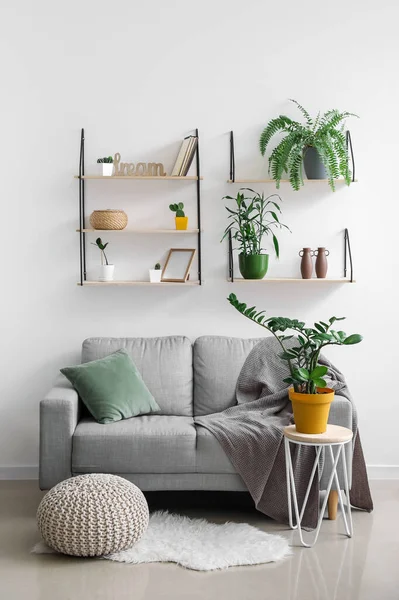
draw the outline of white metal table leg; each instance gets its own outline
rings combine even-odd
[[[346,533],[348,537],[352,537],[353,531],[353,527],[351,511],[349,495],[349,490],[346,463],[345,456],[345,452],[343,449],[342,454],[342,458],[344,475],[345,491],[347,497],[348,507],[349,511],[347,516],[347,511],[344,505],[342,493],[337,473],[335,469],[334,478],[339,500],[339,504],[341,509],[345,527]],[[330,456],[332,461],[334,460],[333,455],[332,447],[330,445]]]
[[[286,457],[288,465],[290,484],[287,480],[287,491],[288,489],[288,484],[292,493],[292,498],[294,505],[295,514],[300,540],[303,546],[308,547],[312,547],[317,541],[325,511],[329,495],[334,477],[337,477],[336,470],[342,450],[343,444],[337,446],[337,453],[335,461],[333,457],[332,448],[330,444],[317,445],[313,445],[318,448],[315,464],[312,470],[312,476],[309,482],[300,515],[298,505],[292,462],[289,447],[286,446]],[[301,524],[310,491],[311,486],[321,450],[321,448],[329,446],[333,461],[333,467],[329,479],[325,497],[319,517],[313,541],[309,544],[305,542],[303,538]],[[290,504],[291,499],[289,499]]]

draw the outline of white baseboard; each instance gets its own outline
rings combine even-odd
[[[368,476],[370,480],[399,480],[399,465],[367,465],[367,470]]]
[[[0,480],[38,480],[38,466],[0,466]]]
[[[38,480],[38,466],[0,466],[0,480]],[[367,465],[367,471],[370,480],[399,480],[399,465]]]

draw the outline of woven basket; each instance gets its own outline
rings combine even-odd
[[[128,218],[126,214],[123,210],[113,210],[110,209],[106,210],[99,210],[93,211],[90,217],[90,223],[93,228],[99,230],[121,230],[125,228],[128,222]]]
[[[58,552],[75,556],[103,556],[130,548],[140,539],[147,528],[149,519],[148,505],[142,492],[132,483],[118,476],[107,474],[87,474],[68,479],[58,484],[45,495],[40,504],[37,513],[37,522],[39,530],[46,544]]]

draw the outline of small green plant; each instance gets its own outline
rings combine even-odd
[[[113,163],[113,157],[111,156],[107,156],[109,157],[99,158],[97,159],[97,163]]]
[[[305,119],[305,123],[299,123],[284,115],[278,117],[271,120],[263,131],[260,138],[260,150],[263,157],[271,139],[276,133],[282,133],[286,135],[273,150],[268,160],[269,164],[269,172],[279,188],[281,179],[284,172],[288,174],[289,180],[294,190],[298,191],[303,183],[303,155],[310,146],[316,149],[326,170],[330,187],[334,192],[335,188],[334,180],[342,177],[350,186],[352,173],[349,168],[349,159],[345,133],[345,122],[348,117],[358,117],[353,114],[345,111],[343,112],[333,109],[326,112],[321,116],[320,111],[315,119],[295,100],[290,100],[298,107]]]
[[[177,204],[170,204],[169,207],[171,211],[176,213],[176,217],[185,217],[184,208],[184,204],[181,202]]]
[[[107,257],[105,253],[105,249],[108,245],[108,242],[104,244],[101,239],[102,238],[97,238],[95,243],[93,243],[91,244],[99,248],[101,252],[101,264],[104,264],[104,259],[107,266],[109,264],[108,261]]]
[[[304,322],[281,317],[273,317],[267,318],[264,310],[258,312],[255,306],[249,307],[238,300],[235,294],[230,294],[228,300],[233,307],[246,317],[270,332],[276,339],[280,345],[282,352],[279,356],[282,360],[287,361],[291,376],[283,380],[286,384],[292,384],[296,392],[307,394],[317,393],[317,388],[325,388],[327,383],[324,377],[328,372],[328,366],[318,364],[320,353],[324,347],[333,345],[344,346],[356,344],[362,341],[362,336],[358,334],[347,335],[344,331],[336,331],[331,328],[334,323],[345,319],[345,317],[331,317],[327,323],[322,321],[314,323],[314,328],[306,327]],[[293,339],[295,335],[298,344],[290,347],[283,345],[287,341]],[[286,335],[287,331],[294,331],[294,335]]]
[[[161,266],[160,263],[156,263],[154,269],[157,270],[161,270]]]
[[[235,199],[230,196],[226,196],[221,199],[235,200],[236,204],[236,211],[225,206],[231,220],[225,230],[221,242],[225,239],[231,230],[233,240],[239,241],[239,253],[246,255],[258,255],[262,253],[262,240],[264,235],[271,235],[275,251],[276,257],[279,258],[279,242],[271,228],[285,228],[289,230],[287,226],[281,223],[276,211],[281,213],[281,209],[278,203],[270,198],[274,197],[281,201],[280,195],[274,194],[266,198],[263,193],[260,194],[249,188],[240,188]],[[243,194],[248,191],[255,195],[250,197]]]

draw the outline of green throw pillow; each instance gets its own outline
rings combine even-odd
[[[76,366],[61,369],[61,373],[65,375],[75,388],[84,403],[94,418],[100,423],[105,424],[140,415],[159,411],[160,409],[147,387],[129,355],[123,348],[104,358]]]

